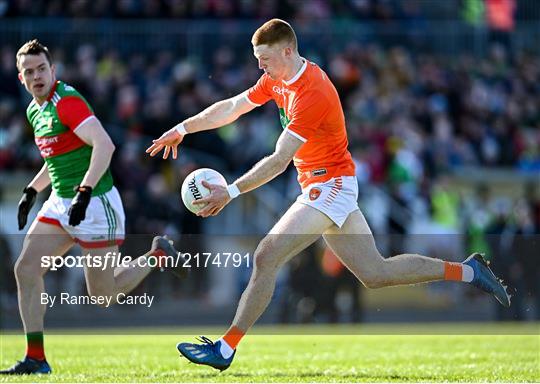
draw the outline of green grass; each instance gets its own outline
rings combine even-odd
[[[258,333],[248,336],[243,340],[232,367],[222,373],[207,367],[196,366],[179,357],[175,349],[175,342],[193,340],[200,330],[186,328],[174,330],[160,330],[151,335],[151,330],[146,330],[146,335],[92,335],[56,334],[46,336],[46,347],[48,359],[54,370],[54,375],[37,377],[0,377],[0,382],[110,382],[390,382],[540,382],[540,338],[537,325],[520,328],[516,325],[491,325],[478,328],[483,334],[470,334],[474,329],[450,325],[428,325],[402,326],[366,326],[339,328],[321,327],[259,328]],[[0,340],[0,365],[4,367],[12,364],[24,352],[24,338],[20,335],[1,335]]]

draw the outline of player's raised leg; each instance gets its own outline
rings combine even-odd
[[[43,338],[44,325],[43,321],[47,305],[41,304],[41,294],[45,291],[43,278],[48,269],[42,266],[42,255],[52,256],[63,255],[74,243],[72,238],[60,227],[35,220],[31,226],[25,238],[22,250],[14,268],[18,291],[18,301],[20,313],[27,341],[27,348],[25,358],[10,368],[0,372],[0,374],[19,374],[50,373],[51,371],[45,357]]]
[[[164,237],[155,236],[149,251],[138,258],[131,261],[128,265],[116,267],[112,265],[106,265],[105,268],[86,266],[85,271],[85,276],[89,295],[94,296],[112,296],[113,302],[114,303],[118,294],[123,293],[127,294],[141,283],[144,278],[156,267],[165,266],[165,261],[174,263],[166,266],[178,275],[182,277],[186,274],[185,268],[182,268],[183,260],[176,249],[173,246],[171,241]],[[110,246],[112,247],[89,248],[83,248],[83,254],[89,254],[94,257],[96,256],[101,257],[103,261],[105,255],[119,255],[118,246]],[[149,257],[157,257],[156,262],[150,262]]]
[[[366,287],[375,288],[406,284],[412,284],[440,280],[448,280],[468,282],[489,293],[493,294],[500,303],[508,307],[510,303],[509,298],[503,285],[498,281],[479,254],[474,254],[462,263],[449,262],[416,254],[403,254],[384,259],[378,251],[373,237],[366,221],[359,209],[350,214],[350,215],[341,228],[334,226],[330,228],[323,234],[327,243],[334,252]]]
[[[294,256],[318,239],[323,232],[333,224],[327,216],[313,208],[296,202],[276,224],[270,232],[259,244],[254,255],[254,266],[249,283],[241,297],[235,317],[227,333],[218,341],[214,343],[206,338],[202,338],[202,344],[180,343],[177,347],[181,354],[194,363],[208,365],[220,370],[226,369],[230,366],[237,346],[243,336],[264,312],[270,302],[274,291],[277,274],[281,266]]]
[[[118,255],[118,246],[110,246],[112,247],[90,248],[84,248],[82,253],[91,255],[92,259],[89,265],[85,265],[85,275],[88,293],[91,296],[106,296],[116,300],[116,295],[121,292],[127,293],[137,286],[152,270],[150,266],[142,267],[131,267],[119,267],[115,268],[111,261],[104,265],[95,264],[96,258],[100,258],[105,261],[105,255]]]

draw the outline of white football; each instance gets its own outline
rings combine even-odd
[[[228,186],[224,177],[218,172],[209,168],[201,168],[194,171],[187,176],[183,182],[181,192],[182,200],[187,209],[196,214],[205,206],[203,205],[193,205],[194,201],[202,199],[210,194],[210,190],[202,185],[202,181],[204,180],[211,184],[216,184],[224,186]]]

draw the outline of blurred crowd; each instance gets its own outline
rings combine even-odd
[[[116,1],[108,0],[86,1],[51,0],[47,1],[41,0],[35,1],[23,0],[7,1],[0,1],[0,16],[15,17],[20,16],[73,17],[162,18],[268,18],[276,17],[285,18],[310,18],[349,17],[366,20],[391,20],[421,17],[428,11],[432,16],[434,7],[425,0],[357,0],[334,1],[324,0],[303,1],[287,0],[266,0],[262,1],[248,0],[129,0]]]
[[[523,53],[510,56],[502,45],[493,45],[489,56],[480,59],[466,54],[452,58],[414,52],[403,47],[383,48],[375,44],[361,46],[351,42],[344,51],[337,53],[318,52],[310,57],[325,69],[338,89],[345,112],[351,152],[357,163],[359,182],[382,183],[399,187],[400,193],[424,189],[440,176],[464,166],[507,167],[526,173],[540,173],[540,57]],[[82,45],[74,52],[51,46],[58,78],[76,87],[88,100],[118,146],[113,167],[118,185],[123,192],[128,207],[146,209],[141,202],[150,195],[158,198],[166,193],[174,173],[190,171],[189,156],[184,157],[182,166],[147,157],[144,150],[154,138],[183,119],[197,113],[214,102],[237,94],[253,85],[261,74],[254,58],[237,54],[226,45],[214,52],[211,62],[202,62],[198,57],[179,57],[165,50],[151,56],[139,51],[126,56],[113,49],[98,51],[94,45]],[[183,147],[192,150],[199,162],[219,162],[224,172],[240,173],[250,168],[258,159],[272,151],[280,130],[275,105],[269,103],[227,128],[187,137]],[[30,99],[18,81],[14,60],[16,47],[3,46],[1,50],[0,82],[2,86],[0,108],[0,169],[38,169],[42,161],[33,142],[33,134],[26,121],[24,110]],[[170,216],[170,206],[157,209],[154,205],[147,214]],[[148,233],[142,228],[136,228],[137,233]],[[133,217],[147,217],[145,211]]]
[[[79,17],[102,18],[182,18],[199,19],[206,18],[265,19],[275,17],[287,19],[306,19],[351,18],[359,20],[376,20],[390,23],[411,20],[440,19],[453,20],[462,17],[474,22],[478,14],[488,8],[488,12],[501,10],[515,14],[516,18],[525,19],[539,18],[540,10],[533,0],[455,0],[440,2],[429,0],[326,0],[299,1],[295,0],[123,0],[118,1],[108,0],[87,1],[83,0],[0,0],[0,17]]]

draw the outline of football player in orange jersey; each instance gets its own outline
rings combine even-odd
[[[233,199],[268,182],[284,171],[292,159],[298,171],[298,180],[302,188],[302,194],[259,244],[254,255],[254,267],[250,281],[242,296],[234,319],[228,331],[215,343],[204,337],[201,344],[181,343],[176,348],[190,361],[223,370],[230,366],[240,340],[266,309],[272,296],[278,271],[284,263],[322,236],[328,245],[344,264],[366,287],[371,288],[445,280],[468,282],[491,294],[506,307],[511,303],[505,288],[495,277],[480,254],[473,254],[462,263],[452,263],[415,254],[404,254],[384,259],[377,249],[369,227],[357,204],[358,188],[353,161],[349,152],[343,111],[337,91],[324,71],[317,65],[303,58],[298,52],[296,35],[290,24],[280,19],[272,19],[261,26],[252,37],[253,52],[264,73],[253,87],[232,98],[218,102],[167,131],[146,150],[152,157],[164,149],[163,158],[177,157],[177,148],[185,135],[230,124],[242,115],[271,100],[278,105],[283,132],[278,139],[274,152],[260,161],[250,170],[227,187],[205,184],[212,194],[198,202],[206,205],[198,214],[203,217],[216,215]]]

